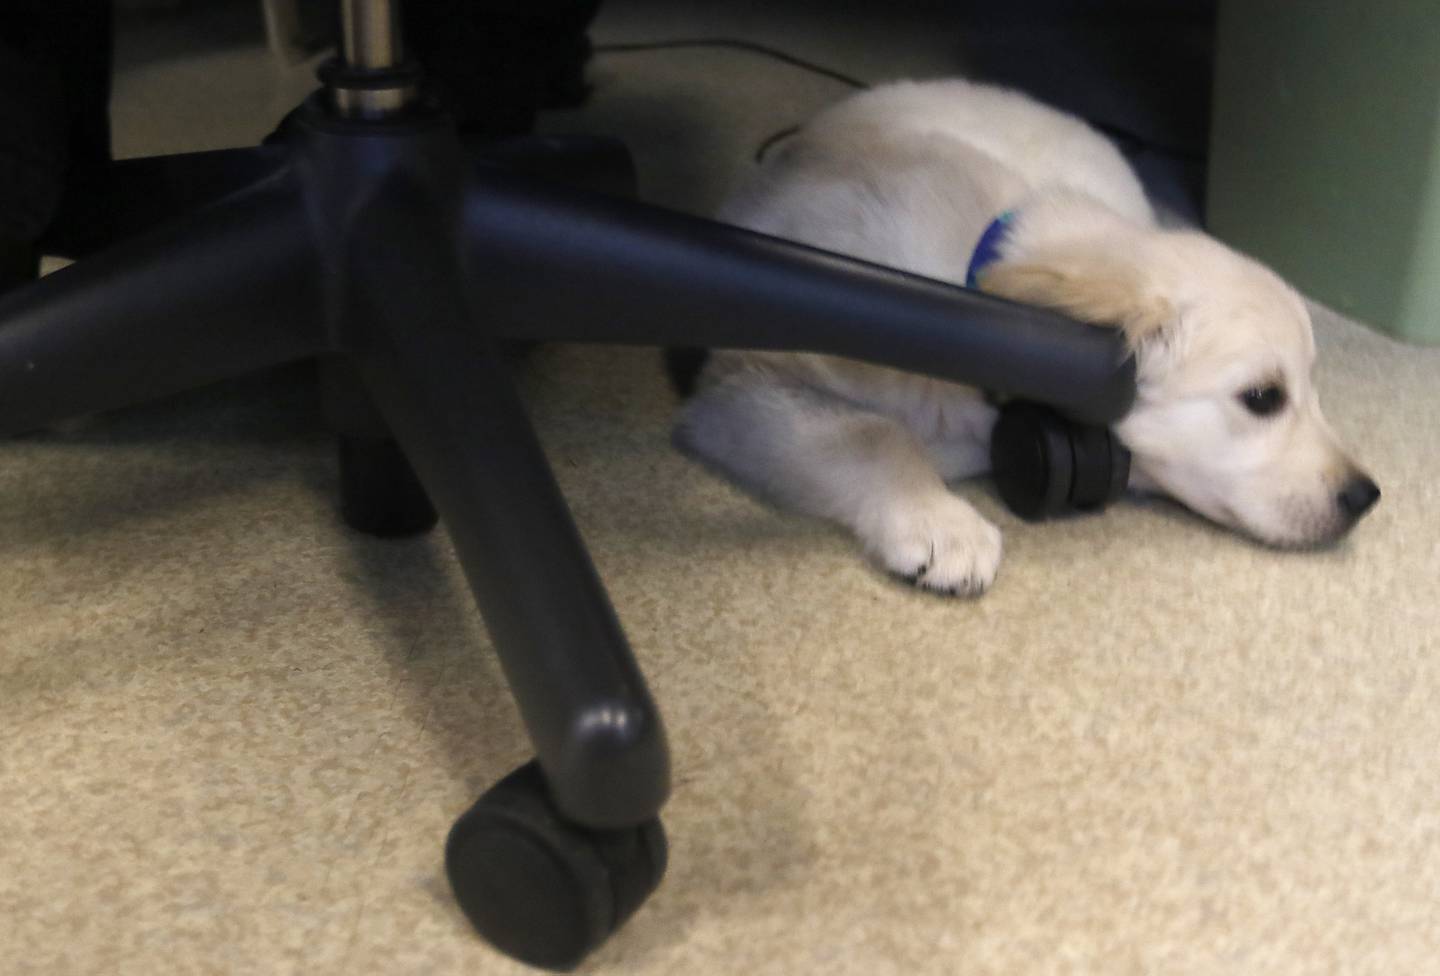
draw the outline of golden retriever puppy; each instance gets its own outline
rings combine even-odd
[[[1311,376],[1316,350],[1306,305],[1275,273],[1199,232],[1161,228],[1133,171],[1112,144],[1085,123],[1013,91],[957,80],[892,84],[857,95],[821,113],[749,175],[718,215],[727,222],[942,280],[975,285],[993,294],[1060,310],[1078,319],[1122,329],[1137,358],[1138,392],[1134,407],[1112,430],[1132,453],[1131,490],[1166,494],[1214,521],[1279,547],[1322,544],[1344,535],[1375,502],[1380,490],[1340,446],[1321,413]],[[985,473],[995,410],[977,389],[832,357],[786,353],[718,352],[711,356],[675,428],[679,448],[770,501],[847,526],[879,567],[940,593],[978,594],[992,583],[1002,558],[1001,533],[945,484]],[[982,234],[988,256],[976,265]]]

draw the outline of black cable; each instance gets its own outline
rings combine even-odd
[[[669,41],[639,42],[597,45],[594,50],[599,53],[616,53],[656,51],[678,48],[710,47],[740,50],[762,55],[842,83],[858,90],[868,90],[871,85],[854,77],[756,42],[730,38],[697,38]],[[758,147],[753,158],[756,164],[763,162],[766,153],[772,146],[799,131],[800,125],[790,125],[768,136]]]
[[[772,146],[800,131],[801,126],[797,124],[788,126],[770,135],[757,147],[753,160],[756,164],[763,163],[766,154]]]
[[[856,78],[757,42],[730,38],[694,38],[663,41],[616,43],[596,45],[593,50],[598,53],[620,53],[703,47],[724,48],[746,51],[766,56],[842,83],[857,89],[869,89],[870,85]]]

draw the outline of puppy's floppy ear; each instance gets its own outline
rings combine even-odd
[[[1046,249],[1016,260],[1003,260],[979,272],[978,285],[985,292],[1016,301],[1054,308],[1082,321],[1120,328],[1133,348],[1175,319],[1175,308],[1147,276],[1139,260],[1077,245]]]

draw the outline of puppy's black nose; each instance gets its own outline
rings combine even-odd
[[[1357,475],[1348,481],[1338,496],[1338,502],[1340,509],[1353,519],[1358,519],[1368,511],[1379,499],[1381,492],[1373,480],[1363,475]]]

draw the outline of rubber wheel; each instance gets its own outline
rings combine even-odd
[[[1052,517],[1065,511],[1074,474],[1074,460],[1069,440],[1058,419],[1044,408],[1029,404],[1012,404],[1005,407],[992,431],[990,454],[993,477],[1002,500],[1014,514],[1031,521]]]
[[[1106,428],[1080,425],[1071,427],[1071,444],[1074,460],[1074,473],[1069,500],[1070,507],[1077,511],[1091,511],[1101,509],[1113,500],[1110,495],[1113,462],[1112,437]]]
[[[342,435],[338,436],[341,506],[342,517],[350,527],[372,536],[391,538],[420,534],[433,528],[438,520],[438,515],[406,458],[396,442],[388,437]]]
[[[454,824],[446,844],[446,869],[456,900],[478,933],[502,953],[530,965],[557,971],[571,970],[617,930],[658,886],[667,864],[667,843],[659,819],[621,830],[591,830],[566,821],[554,807],[537,763],[531,761],[500,781]]]

